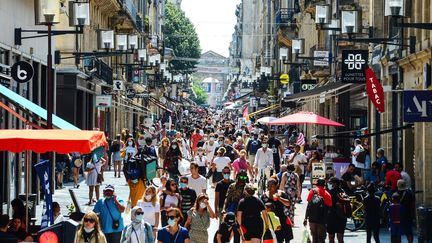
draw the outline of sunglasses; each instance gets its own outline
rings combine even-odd
[[[177,186],[177,184],[170,184],[170,186]]]
[[[83,222],[88,222],[93,223],[96,221],[93,219],[89,218],[85,218],[84,217]]]
[[[230,172],[223,172],[223,174],[230,174]]]
[[[170,219],[173,220],[177,218],[177,216],[167,216],[169,220]]]
[[[139,215],[144,215],[144,212],[137,212],[134,214]]]

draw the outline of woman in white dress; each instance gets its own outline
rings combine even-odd
[[[99,185],[97,182],[98,172],[98,168],[100,171],[100,165],[98,166],[90,160],[86,165],[86,167],[85,171],[87,172],[86,183],[89,187],[89,201],[87,204],[87,205],[91,205],[94,201],[95,203],[97,201],[93,199],[93,194],[96,188],[96,198],[98,199],[99,197]]]
[[[144,195],[142,199],[138,201],[137,206],[141,207],[144,213],[144,222],[148,223],[152,226],[153,232],[154,237],[156,237],[156,232],[158,228],[159,224],[160,206],[159,202],[158,201],[158,197],[156,192],[156,188],[153,186],[149,186],[146,190]]]

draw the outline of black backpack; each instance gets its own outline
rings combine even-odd
[[[313,194],[312,198],[308,203],[306,213],[308,215],[306,215],[309,220],[309,222],[316,223],[325,223],[325,219],[327,216],[327,207],[324,203],[324,200],[322,196],[315,190],[313,190]]]

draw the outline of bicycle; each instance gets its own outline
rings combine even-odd
[[[365,191],[364,189],[357,189],[355,192],[355,196],[350,196],[350,201],[352,210],[351,217],[347,218],[347,222],[345,228],[353,232],[358,230],[364,227],[365,223],[365,215],[366,217],[365,207],[363,202]]]
[[[267,178],[268,175],[270,177],[273,168],[269,166],[268,166],[264,169],[260,169],[259,171],[258,188],[258,196],[259,196],[263,195],[266,190]]]

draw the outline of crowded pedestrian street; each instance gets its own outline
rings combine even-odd
[[[101,0],[0,0],[0,207],[0,243],[347,243],[421,243],[432,242],[432,110],[432,0]]]

